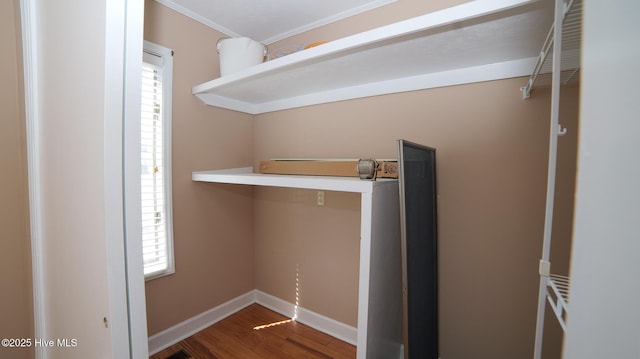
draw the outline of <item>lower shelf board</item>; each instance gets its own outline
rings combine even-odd
[[[334,358],[339,359],[356,358],[356,347],[270,310],[258,304],[253,304],[182,341],[167,348],[153,355],[149,359],[165,359],[170,358],[182,350],[192,358],[244,358],[248,359],[291,358]]]

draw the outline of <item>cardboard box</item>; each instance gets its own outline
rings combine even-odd
[[[353,159],[345,160],[319,160],[297,159],[285,159],[283,160],[268,160],[260,162],[259,172],[267,174],[300,175],[335,176],[352,177],[359,177],[357,169],[358,160]],[[383,161],[378,161],[379,168],[376,174],[378,178],[398,178],[398,166],[397,161],[391,160],[385,160]]]

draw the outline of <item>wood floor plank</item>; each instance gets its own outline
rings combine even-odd
[[[356,348],[352,345],[279,314],[257,304],[253,304],[184,340],[151,356],[150,359],[164,359],[182,349],[195,359],[329,359],[351,359],[356,357]],[[263,329],[253,329],[264,325]]]
[[[221,357],[210,350],[210,348],[201,341],[196,338],[192,336],[186,339],[182,343],[182,348],[185,352],[190,354],[193,359],[203,359],[207,358],[212,359],[218,359]]]
[[[296,334],[295,334],[290,337],[287,340],[300,346],[307,348],[307,350],[315,352],[322,357],[326,358],[343,359],[349,359],[349,357],[338,352],[327,346],[306,337]]]
[[[350,358],[355,358],[356,356],[356,347],[353,345],[343,341],[334,338],[327,346],[328,347]]]

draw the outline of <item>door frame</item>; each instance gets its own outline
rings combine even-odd
[[[140,86],[144,13],[144,0],[104,0],[105,12],[105,37],[94,41],[104,41],[105,56],[104,71],[104,81],[95,85],[104,87],[104,185],[104,193],[95,195],[104,196],[105,210],[105,233],[109,303],[109,313],[104,322],[110,330],[112,355],[119,358],[148,358],[148,342],[142,252],[140,236],[125,229],[126,202],[124,176],[125,166],[132,162],[123,133],[124,126],[131,122],[139,121],[140,111]],[[46,60],[41,57],[39,40],[40,22],[45,21],[47,14],[39,14],[40,0],[19,0],[24,78],[24,92],[28,171],[33,300],[34,338],[48,338],[47,328],[51,326],[46,296],[47,278],[45,271],[46,255],[42,184],[44,179],[41,169],[42,139],[40,135],[41,125],[40,83],[39,63]],[[48,354],[44,347],[37,347],[35,351],[37,359],[46,359]]]

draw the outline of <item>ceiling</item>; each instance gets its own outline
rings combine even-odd
[[[247,37],[264,44],[268,44],[333,22],[397,1],[395,0],[307,0],[301,1],[279,0],[157,0],[156,1],[178,12],[225,34],[232,37]]]

